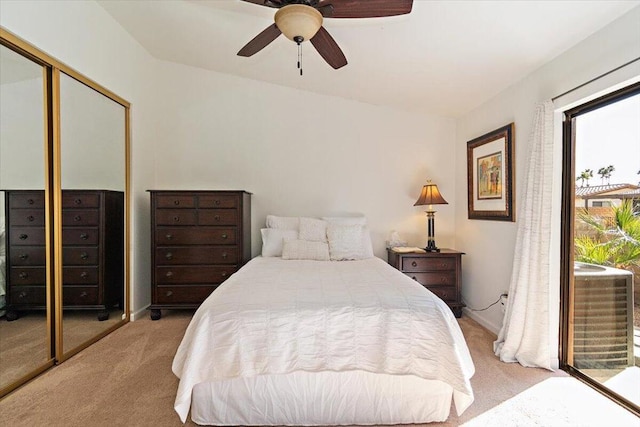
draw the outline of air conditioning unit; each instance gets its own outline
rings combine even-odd
[[[584,263],[576,263],[574,271],[573,306],[573,366],[579,369],[618,369],[634,365],[633,336],[633,273],[625,270]]]

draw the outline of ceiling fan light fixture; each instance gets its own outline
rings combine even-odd
[[[282,7],[276,12],[274,20],[277,27],[287,38],[298,43],[299,41],[310,40],[318,31],[322,25],[323,19],[322,14],[317,10],[310,6],[299,4],[293,4]],[[299,39],[301,36],[302,40]]]

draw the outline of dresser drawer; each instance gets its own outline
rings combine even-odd
[[[457,299],[456,291],[455,287],[451,286],[429,286],[428,289],[437,296],[444,301],[456,301]]]
[[[84,228],[69,227],[63,228],[62,235],[62,241],[63,245],[97,245],[99,242],[99,232],[98,228]]]
[[[46,262],[46,254],[44,246],[28,247],[30,246],[16,246],[11,249],[10,262],[11,266],[44,266]]]
[[[160,265],[208,264],[238,264],[238,252],[237,247],[187,246],[181,247],[160,247],[156,248],[155,257],[155,264]]]
[[[44,226],[44,209],[32,208],[34,209],[11,209],[10,214],[11,226]]]
[[[155,304],[200,304],[216,289],[217,285],[205,286],[207,285],[196,286],[193,285],[189,286],[157,286],[155,289]]]
[[[196,225],[196,211],[187,209],[158,209],[155,213],[155,220],[157,225]]]
[[[99,194],[93,193],[70,192],[63,190],[62,195],[62,206],[63,210],[69,208],[98,208],[100,205],[100,198]]]
[[[68,267],[64,266],[63,269],[63,282],[64,286],[68,285],[97,284],[98,282],[98,267],[86,267],[82,266],[76,267]]]
[[[158,195],[156,198],[156,206],[159,208],[195,208],[195,196],[191,195]]]
[[[45,306],[46,300],[46,288],[43,286],[21,286],[14,288],[12,287],[9,292],[9,298],[11,305],[18,308],[22,305],[41,306]]]
[[[238,211],[234,209],[202,209],[198,211],[198,225],[238,225]]]
[[[63,227],[68,226],[97,226],[99,223],[99,211],[96,209],[67,209],[62,211],[62,221]]]
[[[87,265],[98,265],[99,252],[97,247],[63,247],[63,264],[66,265],[78,266]]]
[[[11,286],[32,285],[44,285],[46,282],[46,277],[44,265],[40,267],[11,267],[10,272],[10,282]]]
[[[453,270],[455,269],[456,262],[455,258],[447,257],[430,258],[422,257],[403,257],[402,260],[401,271],[406,272],[434,271]]]
[[[454,272],[414,272],[412,273],[405,273],[410,277],[425,286],[440,285],[455,286],[456,282],[456,278]]]
[[[198,207],[202,209],[205,208],[237,208],[239,205],[239,197],[235,195],[221,194],[207,194],[205,195],[200,195],[199,198]]]
[[[208,244],[221,245],[225,244],[234,245],[237,241],[237,229],[234,227],[197,227],[185,229],[165,227],[158,227],[155,239],[156,245],[186,245],[190,244],[197,245]]]
[[[39,208],[44,209],[44,191],[34,191],[32,192],[26,192],[22,193],[18,192],[13,192],[9,193],[9,203],[12,208]]]
[[[64,306],[72,306],[95,305],[99,304],[99,292],[97,286],[64,286],[62,298]]]
[[[9,241],[12,246],[32,245],[45,245],[45,232],[44,228],[40,227],[14,227],[9,230]]]
[[[235,266],[230,265],[228,266],[200,266],[178,267],[169,266],[165,267],[156,267],[155,282],[158,284],[217,284],[221,283],[237,270]]]

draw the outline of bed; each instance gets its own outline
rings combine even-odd
[[[474,372],[473,363],[456,319],[444,302],[411,279],[376,257],[345,262],[284,259],[280,257],[256,257],[222,284],[196,311],[174,358],[173,371],[180,379],[174,408],[184,423],[191,409],[191,420],[201,425],[325,425],[422,423],[447,420],[453,398],[457,414],[461,414],[473,401],[470,379]]]

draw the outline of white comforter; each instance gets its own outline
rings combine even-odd
[[[193,387],[198,383],[265,374],[282,374],[297,371],[336,371],[361,370],[369,372],[416,376],[447,382],[454,390],[454,401],[459,415],[474,401],[469,379],[474,374],[474,366],[458,323],[445,303],[411,279],[377,258],[358,261],[299,261],[257,257],[251,261],[211,294],[196,312],[175,355],[172,369],[180,381],[174,407],[184,423],[188,415]]]

